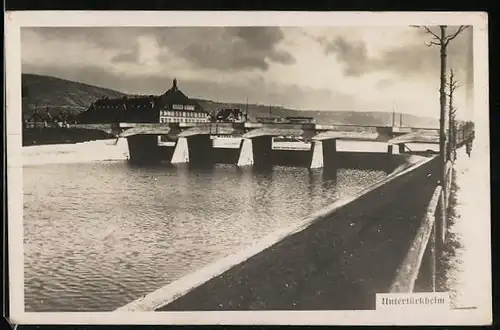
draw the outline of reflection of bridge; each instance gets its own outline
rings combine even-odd
[[[301,137],[304,142],[311,142],[309,167],[314,168],[322,168],[327,160],[324,155],[336,154],[336,140],[363,141],[382,142],[387,144],[387,153],[393,154],[393,146],[398,146],[399,153],[404,153],[406,144],[413,143],[438,144],[438,129],[382,126],[334,125],[308,124],[266,123],[182,123],[178,124],[158,123],[134,123],[77,125],[77,127],[102,130],[128,140],[131,161],[138,162],[157,159],[168,160],[173,163],[206,163],[210,161],[213,149],[211,135],[241,137],[241,141],[236,161],[238,166],[259,165],[268,163],[272,152],[272,138],[277,137]],[[175,141],[175,146],[158,146],[157,136],[165,136],[168,140]]]

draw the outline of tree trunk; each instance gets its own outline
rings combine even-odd
[[[453,101],[454,85],[455,83],[453,77],[453,72],[451,72],[449,83],[449,95],[448,116],[448,138],[447,159],[452,159],[452,157],[453,151],[455,147],[454,145],[453,126],[454,121],[453,114]]]
[[[446,95],[445,91],[446,81],[446,69],[447,45],[445,41],[446,39],[446,26],[440,25],[441,37],[440,57],[441,61],[440,84],[440,154],[441,176],[440,180],[441,184],[446,197],[446,183],[446,167],[445,165],[447,160],[445,151],[446,141],[445,127],[446,105]],[[444,209],[446,210],[447,202],[445,199],[445,205]]]

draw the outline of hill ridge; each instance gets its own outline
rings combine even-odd
[[[116,98],[127,97],[139,97],[143,95],[125,93],[108,88],[46,75],[23,73],[22,78],[23,104],[23,118],[28,118],[33,113],[34,108],[47,107],[52,115],[56,115],[64,109],[73,114],[77,114],[85,110],[94,101],[103,97]],[[280,106],[248,103],[249,118],[271,116],[303,116],[314,117],[318,123],[333,124],[374,125],[384,126],[392,124],[393,113],[384,111],[320,110],[307,110],[291,109]],[[248,105],[242,102],[226,102],[192,97],[207,111],[212,112],[220,108],[237,107],[245,111]],[[438,119],[407,114],[403,114],[403,126],[421,127],[438,128]],[[400,115],[396,113],[395,123],[399,127]]]

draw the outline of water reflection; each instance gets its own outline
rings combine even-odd
[[[25,298],[27,311],[110,311],[175,280],[207,264],[239,250],[270,233],[299,221],[311,212],[376,181],[386,175],[380,171],[340,170],[334,172],[277,166],[265,169],[240,169],[231,165],[217,165],[207,168],[165,165],[138,167],[125,163],[106,163],[102,164],[65,164],[24,167]]]

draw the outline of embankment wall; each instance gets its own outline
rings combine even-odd
[[[437,184],[438,163],[437,158],[421,158],[420,162],[390,175],[380,182],[362,191],[352,198],[338,202],[306,218],[300,225],[269,236],[249,249],[228,257],[206,267],[119,309],[123,311],[157,310],[162,311],[227,310],[325,310],[374,309],[375,294],[388,291],[416,233],[420,225],[429,200]],[[407,160],[416,160],[413,156]]]

